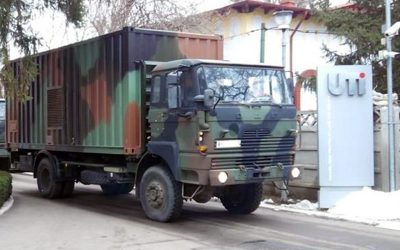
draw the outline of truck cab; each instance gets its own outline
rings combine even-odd
[[[149,153],[160,156],[170,168],[175,179],[182,184],[184,198],[191,198],[200,202],[206,202],[213,196],[219,197],[228,211],[239,213],[250,213],[258,207],[262,197],[262,182],[267,181],[276,181],[288,176],[298,177],[300,170],[292,168],[294,162],[296,131],[296,111],[292,101],[292,89],[281,67],[268,67],[264,65],[250,65],[238,64],[222,61],[184,59],[160,64],[152,70],[150,109],[148,113],[148,121],[151,131],[147,148]]]

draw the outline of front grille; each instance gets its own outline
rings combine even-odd
[[[262,156],[247,156],[228,158],[215,158],[211,160],[212,168],[225,168],[240,167],[244,166],[246,168],[261,168],[269,166],[275,166],[279,164],[286,165],[292,165],[294,159],[293,155],[289,154],[284,155]]]
[[[260,128],[262,129],[249,130],[245,130],[243,133],[243,138],[255,138],[262,137],[270,135],[270,130],[268,129]]]
[[[272,136],[265,138],[257,138],[253,139],[247,138],[241,139],[241,150],[244,151],[260,151],[265,152],[278,151],[276,152],[283,151],[289,151],[293,150],[293,147],[295,142],[295,138],[293,137],[270,137]]]

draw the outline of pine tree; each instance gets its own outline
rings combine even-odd
[[[6,89],[6,95],[12,96],[23,99],[26,98],[27,89],[30,83],[36,74],[37,68],[30,56],[35,53],[39,40],[29,29],[29,21],[34,10],[42,11],[46,9],[58,10],[65,14],[67,22],[80,26],[84,11],[83,0],[0,0],[0,60],[4,66],[1,73],[2,82]],[[19,80],[15,78],[9,65],[9,44],[11,43],[17,47],[25,57],[20,63],[21,69]]]
[[[385,21],[385,8],[384,1],[368,0],[354,0],[355,8],[349,9],[328,9],[325,1],[323,6],[314,3],[314,14],[326,25],[329,32],[334,34],[343,39],[343,44],[350,47],[350,53],[343,55],[325,46],[323,48],[329,60],[339,65],[348,64],[371,64],[373,67],[373,76],[374,86],[377,91],[386,92],[386,60],[382,60],[378,58],[378,52],[386,47],[381,44],[381,40],[384,36],[382,33],[381,28]],[[400,80],[400,63],[399,59],[395,59],[393,64],[394,86],[394,92],[400,93],[400,83],[396,81]],[[400,13],[400,0],[393,0],[392,11],[393,22],[399,21]],[[393,51],[400,51],[400,37],[393,38]]]

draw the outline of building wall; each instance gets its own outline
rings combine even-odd
[[[253,12],[245,13],[240,13],[235,10],[231,10],[228,14],[215,20],[213,28],[214,32],[224,36],[224,59],[226,60],[250,63],[260,63],[261,23],[264,22],[267,28],[265,42],[265,63],[271,65],[281,66],[281,48],[282,34],[281,30],[270,29],[276,27],[271,12],[265,14],[264,10],[257,8]],[[340,53],[345,53],[349,51],[349,47],[341,45],[341,40],[332,35],[327,33],[326,27],[312,17],[308,20],[304,21],[295,35],[293,41],[293,69],[294,73],[300,73],[308,69],[315,69],[320,65],[329,63],[322,50],[323,44],[326,44],[330,49],[334,49]],[[315,94],[303,90],[301,104],[302,110],[316,110],[316,99]],[[289,38],[292,31],[288,31],[287,36],[286,69],[289,70]],[[297,17],[292,20],[291,29],[294,29],[301,19],[301,17]]]

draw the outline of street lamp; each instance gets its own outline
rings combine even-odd
[[[273,17],[275,22],[278,26],[279,27],[277,28],[282,30],[282,65],[285,69],[286,63],[286,30],[290,28],[290,24],[292,20],[293,15],[293,11],[287,10],[280,10],[282,11],[277,11],[273,13]]]

